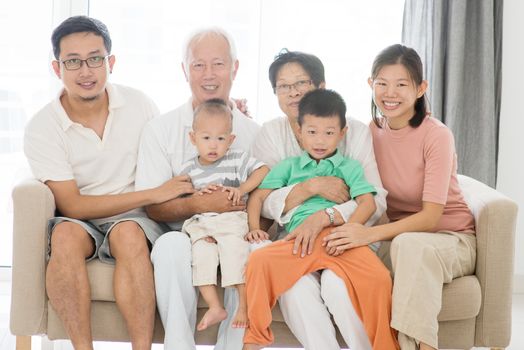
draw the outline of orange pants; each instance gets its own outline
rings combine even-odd
[[[367,246],[351,249],[336,257],[327,254],[325,248],[321,246],[323,237],[329,233],[332,228],[326,228],[319,235],[315,241],[313,253],[302,258],[292,254],[293,241],[279,241],[251,253],[246,269],[246,285],[248,308],[249,327],[246,331],[244,338],[244,343],[251,344],[270,345],[274,339],[270,326],[272,319],[271,310],[276,303],[278,297],[293,286],[301,277],[312,272],[324,269],[330,269],[344,280],[350,297],[356,311],[363,323],[373,348],[379,350],[399,349],[395,331],[390,328],[392,282],[389,272],[379,259]]]

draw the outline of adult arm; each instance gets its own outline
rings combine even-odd
[[[174,178],[159,186],[152,189],[126,193],[109,195],[82,195],[79,190],[75,180],[59,181],[45,181],[46,185],[50,188],[54,196],[57,207],[62,214],[68,217],[82,220],[86,220],[111,216],[123,213],[136,208],[156,203],[160,203],[183,194],[190,193],[194,191],[187,175]]]
[[[242,202],[238,205],[233,205],[232,201],[228,198],[230,193],[216,190],[211,193],[200,194],[170,200],[159,204],[153,204],[146,207],[146,211],[149,217],[156,221],[169,222],[175,222],[185,220],[196,214],[207,212],[214,212],[221,213],[231,211],[240,211],[246,208],[245,203]]]
[[[330,234],[324,237],[324,242],[328,249],[332,248],[336,248],[339,254],[345,250],[366,245],[375,242],[385,240],[390,240],[402,233],[407,232],[431,232],[435,227],[439,221],[444,209],[444,205],[430,202],[423,202],[422,210],[416,213],[397,221],[386,224],[369,227],[356,223],[347,223],[333,229]]]

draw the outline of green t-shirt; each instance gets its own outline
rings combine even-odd
[[[276,189],[302,182],[318,176],[334,176],[343,179],[350,189],[350,197],[354,198],[366,193],[371,193],[376,194],[375,188],[365,180],[363,168],[358,161],[344,157],[337,151],[334,155],[326,159],[323,159],[318,163],[305,152],[300,156],[286,158],[274,166],[264,179],[258,188],[265,189]],[[318,211],[338,204],[317,195],[310,198],[300,205],[291,217],[290,222],[285,225],[287,232],[291,232],[309,216]]]

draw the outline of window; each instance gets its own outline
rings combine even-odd
[[[240,62],[240,67],[231,96],[247,98],[251,113],[259,123],[282,115],[268,80],[267,70],[275,55],[283,48],[316,54],[325,63],[327,87],[337,90],[345,99],[348,106],[348,114],[367,123],[370,119],[370,92],[367,81],[373,58],[381,49],[401,39],[403,0],[388,0],[352,1],[326,0],[322,2],[298,0],[221,0],[207,0],[184,2],[161,0],[140,1],[136,0],[33,0],[24,2],[4,1],[0,4],[0,31],[9,34],[0,36],[0,47],[3,53],[0,68],[0,197],[0,265],[11,265],[12,214],[11,191],[14,184],[29,173],[22,151],[23,128],[30,117],[52,99],[60,89],[61,83],[53,74],[50,63],[52,59],[50,36],[53,28],[69,15],[88,14],[103,21],[109,28],[113,41],[113,53],[117,60],[111,80],[141,89],[156,101],[163,113],[185,102],[191,96],[181,68],[182,48],[187,35],[196,28],[213,25],[225,28],[234,37]]]
[[[52,0],[42,1],[34,0],[29,2],[32,10],[28,12],[28,2],[6,1],[0,4],[0,43],[0,50],[2,57],[0,68],[0,220],[0,266],[11,266],[12,230],[12,213],[11,190],[15,183],[30,174],[22,152],[23,132],[27,120],[39,109],[52,98],[57,88],[58,80],[52,78],[50,64],[50,35],[52,28],[52,18],[53,4]]]
[[[345,98],[350,115],[366,122],[370,120],[370,91],[367,82],[373,58],[382,48],[401,41],[403,0],[377,0],[362,2],[327,0],[322,3],[299,0],[230,0],[224,1],[204,0],[196,2],[174,2],[162,0],[137,1],[117,0],[109,2],[102,0],[90,0],[90,15],[108,24],[114,43],[113,53],[117,58],[112,80],[143,89],[157,102],[163,113],[185,102],[191,96],[181,68],[183,44],[186,38],[196,28],[217,25],[227,30],[234,38],[240,63],[238,73],[231,96],[247,98],[249,107],[256,120],[261,123],[282,114],[279,109],[268,79],[268,68],[274,57],[283,48],[313,53],[323,61],[326,69],[327,87],[337,90]]]

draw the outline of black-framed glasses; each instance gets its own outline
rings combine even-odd
[[[283,84],[275,86],[274,91],[278,94],[286,94],[290,92],[293,88],[299,92],[304,92],[308,90],[312,84],[314,82],[311,80],[300,80],[292,84]]]
[[[93,56],[86,59],[75,58],[64,60],[60,60],[59,62],[63,64],[66,70],[79,70],[84,62],[90,68],[98,68],[104,65],[105,59],[109,57],[109,55],[107,56]]]

